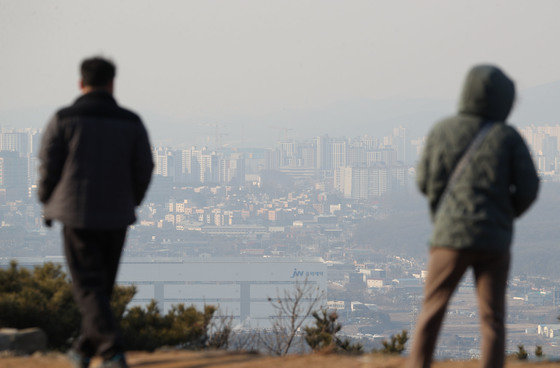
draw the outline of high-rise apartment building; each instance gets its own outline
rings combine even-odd
[[[217,183],[219,174],[219,162],[217,154],[214,152],[209,153],[205,153],[201,155],[200,160],[200,183]]]
[[[357,146],[352,146],[348,147],[347,152],[347,165],[350,166],[366,166],[367,163],[366,150],[364,147],[356,145]]]
[[[296,154],[296,143],[292,140],[285,140],[279,142],[279,151],[280,149],[279,164],[278,162],[279,167],[291,166],[295,166]]]
[[[332,166],[329,161],[330,159],[329,140],[328,136],[319,136],[313,139],[313,143],[315,150],[315,167],[319,170],[329,170]]]
[[[241,184],[244,182],[245,174],[245,161],[243,153],[233,153],[226,157],[220,159],[220,163],[219,178],[220,183],[228,184],[232,183]]]
[[[317,167],[316,166],[315,162],[316,156],[315,147],[311,144],[307,143],[308,144],[300,144],[298,149],[299,153],[299,158],[297,162],[298,167],[313,168]]]
[[[330,157],[331,157],[330,161],[332,164],[332,169],[335,170],[340,167],[347,165],[347,144],[346,140],[332,140],[330,143]]]
[[[335,171],[334,180],[334,187],[343,194],[345,198],[358,199],[364,200],[380,196],[387,192],[389,185],[389,172],[387,168],[384,164],[378,163],[373,166],[356,166],[352,167],[348,166],[340,167]]]
[[[16,151],[0,151],[0,188],[5,190],[7,200],[20,200],[28,197],[28,167],[27,158],[20,156]]]
[[[165,177],[169,176],[169,158],[172,154],[166,149],[168,148],[161,147],[153,148],[152,150],[153,160],[155,164],[154,171],[154,175],[164,176]]]
[[[536,126],[534,125],[519,129],[520,133],[523,137],[529,146],[532,154],[534,158],[536,167],[539,172],[547,172],[556,171],[556,163],[560,158],[560,153],[558,148],[560,147],[560,124],[555,125]]]
[[[369,168],[369,198],[381,196],[387,192],[390,188],[389,171],[386,165],[382,163],[377,163],[370,167]]]
[[[28,156],[31,152],[31,143],[30,141],[31,137],[28,132],[20,131],[2,131],[0,134],[0,151],[11,151],[16,152],[23,156]]]

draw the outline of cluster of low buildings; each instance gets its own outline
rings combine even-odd
[[[284,228],[302,228],[312,224],[337,224],[342,217],[364,215],[374,212],[373,208],[366,209],[362,206],[354,205],[334,195],[312,188],[279,194],[277,197],[266,192],[244,187],[219,186],[215,187],[180,188],[173,191],[173,197],[164,203],[147,202],[140,210],[140,221],[137,227],[154,227],[176,231],[202,231],[239,232],[246,228],[249,232],[263,229],[273,232],[284,231]]]

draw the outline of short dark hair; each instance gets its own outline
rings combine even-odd
[[[110,61],[101,57],[91,57],[93,58],[88,58],[82,61],[80,69],[82,79],[84,86],[99,87],[106,87],[112,82],[116,74],[116,66]]]

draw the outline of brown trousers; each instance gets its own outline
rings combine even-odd
[[[431,366],[432,358],[437,338],[449,301],[461,278],[469,267],[473,268],[478,298],[482,340],[481,353],[481,368],[500,368],[504,366],[505,334],[504,322],[505,314],[505,295],[510,259],[509,252],[497,253],[474,251],[464,251],[445,248],[431,248],[427,279],[425,287],[425,296],[421,312],[418,318],[411,352],[406,365],[410,368],[426,368]]]

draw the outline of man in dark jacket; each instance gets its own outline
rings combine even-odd
[[[510,260],[510,246],[512,238],[514,219],[524,213],[536,198],[539,180],[531,157],[526,145],[516,130],[505,123],[513,104],[515,93],[514,83],[497,67],[489,65],[474,66],[467,75],[460,102],[459,113],[436,124],[429,135],[417,171],[417,183],[422,193],[427,196],[434,224],[423,307],[417,322],[414,340],[407,367],[429,367],[440,327],[450,298],[462,276],[469,267],[473,268],[479,304],[482,338],[482,350],[481,367],[494,368],[503,367],[505,343],[504,319],[505,315],[505,292]],[[490,123],[488,132],[463,168],[458,178],[442,200],[442,195],[457,164],[480,130]]]
[[[76,367],[88,367],[91,356],[98,354],[104,359],[103,367],[126,367],[124,350],[118,328],[110,308],[110,299],[128,226],[135,221],[135,207],[141,203],[150,181],[153,165],[150,144],[146,130],[140,118],[135,114],[118,106],[112,95],[115,66],[110,62],[98,57],[84,60],[81,65],[81,89],[83,93],[71,106],[59,110],[48,124],[44,132],[39,156],[40,160],[39,199],[44,205],[44,217],[48,226],[52,220],[59,220],[63,225],[64,248],[73,285],[73,293],[82,315],[81,335],[76,340],[69,356]]]

